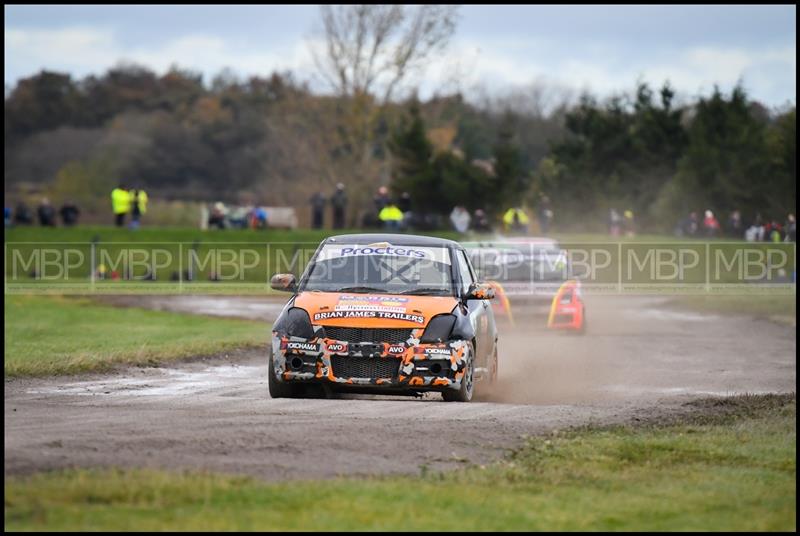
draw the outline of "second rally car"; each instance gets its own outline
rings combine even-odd
[[[318,384],[329,390],[347,390],[351,392],[412,393],[438,390],[446,401],[468,401],[472,399],[476,384],[489,385],[496,380],[498,370],[497,333],[492,309],[487,302],[494,294],[492,288],[478,280],[465,250],[457,242],[424,236],[384,234],[355,234],[329,237],[320,244],[298,282],[292,274],[278,274],[272,277],[272,288],[294,293],[273,325],[268,372],[269,391],[273,398],[302,396],[308,384]]]

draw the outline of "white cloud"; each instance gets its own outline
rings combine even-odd
[[[440,60],[436,65],[457,62],[468,64],[461,87],[476,86],[496,90],[544,80],[553,85],[577,89],[589,89],[604,96],[629,89],[640,79],[657,86],[667,80],[677,89],[688,95],[706,94],[717,84],[727,91],[742,79],[751,96],[776,105],[794,98],[796,91],[796,51],[794,47],[766,47],[758,49],[706,46],[690,46],[668,50],[634,51],[605,44],[584,42],[567,49],[555,42],[524,42],[508,40],[492,42],[454,42],[445,59]],[[444,70],[439,67],[431,69],[426,83],[431,89],[448,83],[441,75]],[[464,63],[469,51],[474,51],[474,58]]]
[[[690,95],[709,92],[715,83],[727,90],[741,79],[754,97],[775,105],[794,98],[796,91],[796,51],[795,46],[751,48],[689,45],[670,49],[635,49],[586,40],[565,42],[510,35],[499,39],[457,37],[443,56],[435,60],[418,80],[423,98],[436,90],[460,90],[466,92],[475,87],[496,91],[544,80],[554,85],[579,89],[587,88],[602,95],[630,89],[639,78],[657,85],[668,79],[678,89]],[[227,66],[239,75],[266,74],[276,70],[291,70],[301,79],[311,79],[315,70],[307,42],[302,39],[254,47],[251,43],[197,33],[180,35],[166,41],[123,46],[113,29],[98,27],[72,27],[53,30],[6,27],[5,32],[5,83],[14,83],[17,78],[33,74],[44,68],[69,72],[78,77],[102,72],[121,61],[140,63],[162,74],[174,64],[212,76]]]
[[[227,67],[242,75],[270,73],[274,70],[310,71],[312,62],[305,43],[278,45],[268,49],[255,49],[243,43],[230,42],[215,36],[195,34],[179,36],[164,43],[127,47],[122,46],[112,30],[86,27],[75,27],[55,30],[5,28],[5,78],[7,82],[33,74],[42,69],[67,71],[77,76],[84,76],[91,73],[100,73],[122,61],[140,63],[160,73],[167,71],[172,65],[199,71],[210,76]]]
[[[112,60],[116,46],[113,34],[110,30],[95,28],[75,27],[56,30],[29,30],[6,28],[4,41],[5,79],[14,78],[31,74],[43,68],[85,71],[97,69],[97,65],[105,65]]]

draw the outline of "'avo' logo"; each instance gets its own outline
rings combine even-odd
[[[329,352],[337,353],[346,352],[348,347],[344,344],[338,343],[332,343],[334,344],[329,344],[328,343],[327,348]]]
[[[388,353],[393,354],[399,354],[404,352],[405,351],[405,347],[401,345],[394,345],[388,347]]]

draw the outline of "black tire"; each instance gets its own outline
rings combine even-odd
[[[462,380],[460,388],[457,390],[448,389],[442,392],[443,399],[447,402],[468,402],[472,400],[474,389],[474,346],[469,342],[469,357],[465,367],[465,371]]]
[[[268,351],[269,356],[268,363],[268,388],[270,397],[274,399],[281,398],[296,398],[298,395],[298,391],[297,386],[289,383],[280,381],[276,376],[274,367],[272,350],[270,347]]]
[[[587,326],[587,319],[586,315],[585,306],[582,311],[582,322],[581,327],[578,331],[579,336],[580,335],[584,335],[586,334]]]

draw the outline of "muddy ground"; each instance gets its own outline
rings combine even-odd
[[[264,349],[242,351],[161,368],[126,368],[110,374],[58,378],[5,380],[5,474],[17,474],[62,467],[112,466],[203,469],[253,475],[270,480],[384,473],[419,473],[422,467],[435,470],[490,462],[521,443],[525,436],[588,424],[628,423],[683,412],[688,401],[701,397],[743,393],[792,392],[796,391],[796,335],[791,327],[743,316],[702,314],[671,309],[662,298],[630,297],[591,297],[586,301],[591,325],[585,337],[543,331],[544,317],[520,311],[516,327],[501,330],[500,378],[497,393],[488,400],[466,404],[446,403],[433,393],[421,398],[350,396],[340,399],[271,400],[267,392]],[[138,305],[169,310],[272,320],[281,303],[250,298],[180,296],[106,298],[118,306]]]

